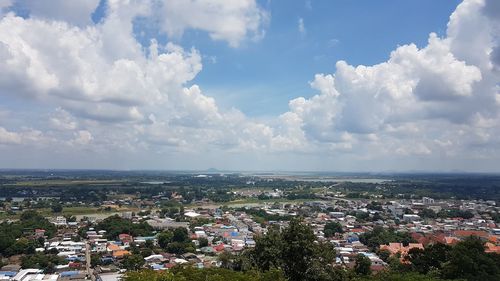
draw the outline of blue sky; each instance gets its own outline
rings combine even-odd
[[[110,1],[100,0],[0,0],[0,109],[0,167],[11,168],[203,169],[210,167],[249,170],[335,170],[339,171],[416,170],[446,171],[450,170],[495,171],[500,163],[500,8],[496,0],[341,1],[179,0]]]
[[[420,1],[339,1],[314,0],[310,1],[259,1],[260,5],[270,13],[270,20],[265,26],[265,36],[257,42],[247,42],[239,48],[232,48],[225,41],[213,41],[206,32],[195,30],[186,30],[181,38],[171,38],[150,25],[144,26],[145,19],[137,19],[135,30],[137,38],[146,47],[152,38],[164,43],[172,41],[186,48],[196,47],[204,56],[204,69],[192,82],[203,86],[205,93],[216,98],[220,105],[227,108],[236,107],[249,116],[272,116],[285,112],[288,108],[287,101],[299,96],[311,97],[314,93],[308,85],[316,73],[335,73],[335,61],[344,60],[354,65],[364,64],[369,65],[387,61],[390,52],[398,46],[413,42],[419,46],[425,46],[430,32],[435,32],[439,35],[444,35],[449,16],[461,1],[457,0],[443,1],[424,0]],[[105,12],[106,2],[102,0],[92,17],[96,21],[101,20]],[[298,27],[301,18],[307,31],[301,33]]]
[[[379,63],[388,59],[389,53],[399,45],[407,44],[413,42],[420,46],[425,46],[430,32],[434,31],[441,35],[445,34],[448,18],[460,1],[439,1],[425,0],[423,1],[310,1],[310,9],[304,1],[272,1],[268,4],[262,3],[271,12],[271,19],[264,38],[256,43],[248,43],[237,49],[230,48],[223,42],[210,40],[203,32],[190,31],[180,40],[180,44],[187,48],[195,45],[207,57],[216,57],[217,63],[205,63],[204,70],[193,82],[203,85],[206,93],[215,96],[219,102],[227,106],[235,106],[250,116],[273,115],[287,111],[287,101],[298,96],[310,97],[313,93],[308,84],[316,73],[331,73],[335,71],[335,61],[344,60],[354,65],[362,64],[367,65]],[[298,20],[303,17],[306,30],[304,35],[298,31]]]

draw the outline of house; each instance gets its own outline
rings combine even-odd
[[[148,263],[160,263],[165,261],[165,257],[162,256],[164,255],[154,254],[149,256],[148,256],[143,259]]]
[[[485,248],[485,252],[490,253],[495,253],[500,254],[500,246],[498,246],[490,242],[488,242],[485,244],[486,250]]]
[[[35,229],[34,232],[35,232],[34,234],[34,238],[41,238],[45,236],[45,232],[47,232],[43,229]]]
[[[403,216],[403,220],[407,222],[421,221],[419,220],[421,220],[420,216],[413,214],[404,214]]]
[[[58,216],[51,222],[54,224],[58,226],[63,226],[67,225],[67,221],[65,217],[63,216]]]
[[[128,234],[122,233],[123,234],[119,234],[119,240],[122,242],[123,246],[128,247],[134,240],[132,236]]]
[[[391,256],[399,253],[400,254],[402,259],[407,255],[410,250],[416,248],[420,249],[424,249],[423,245],[420,243],[411,243],[410,242],[408,246],[403,246],[403,244],[401,243],[390,243],[387,245],[382,245],[380,246],[380,250],[386,250],[390,252]]]
[[[130,252],[126,250],[116,250],[118,251],[113,251],[112,256],[116,259],[120,259],[128,255],[130,255]]]
[[[489,235],[486,231],[474,230],[457,230],[452,233],[457,237],[462,239],[471,236],[476,236],[480,238],[487,239]]]

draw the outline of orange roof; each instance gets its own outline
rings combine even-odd
[[[220,244],[218,245],[214,247],[213,246],[214,250],[215,250],[219,252],[219,251],[223,251],[225,249],[224,244]]]
[[[117,245],[115,244],[109,244],[107,248],[109,251],[117,251],[122,249]]]
[[[403,243],[389,243],[389,245],[382,245],[380,246],[380,250],[387,250],[393,255],[397,253],[401,253],[404,255],[408,253],[408,251],[414,248],[424,249],[423,245],[420,243],[411,243],[406,247],[401,244]]]
[[[488,233],[484,231],[472,230],[458,230],[454,231],[455,236],[461,237],[476,236],[484,238],[488,237]]]
[[[423,245],[420,243],[409,243],[408,249],[418,248],[420,249],[424,249]]]
[[[445,237],[444,240],[445,240],[445,244],[452,245],[453,245],[459,242],[459,239],[455,237]]]
[[[485,244],[486,248],[485,252],[492,253],[499,253],[500,255],[500,246],[497,246],[493,244],[488,242],[488,243]]]
[[[129,251],[125,250],[116,250],[118,251],[113,251],[112,255],[114,256],[112,257],[118,257],[116,258],[123,257],[126,255],[129,255],[130,253]]]

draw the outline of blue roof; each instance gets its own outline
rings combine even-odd
[[[135,240],[153,240],[157,238],[154,236],[147,236],[145,237],[136,237]]]
[[[13,277],[17,274],[17,272],[11,271],[0,271],[0,276],[4,276]]]
[[[151,266],[153,269],[163,269],[164,267],[164,265],[162,264],[155,264]]]
[[[61,277],[70,276],[74,276],[80,274],[80,272],[78,271],[64,271],[66,272],[61,272],[60,275]]]

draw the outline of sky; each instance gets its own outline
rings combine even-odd
[[[273,0],[38,0],[0,0],[0,168],[201,170],[211,168],[226,170],[323,171],[447,171],[500,172],[500,0],[384,0],[380,1],[308,0],[281,1]]]

